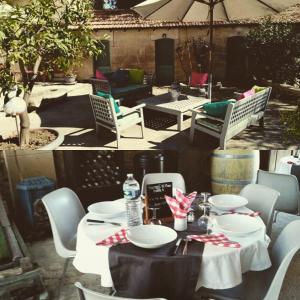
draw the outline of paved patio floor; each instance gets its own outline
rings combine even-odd
[[[36,102],[41,106],[35,111],[30,114],[32,124],[32,128],[45,127],[54,128],[66,136],[64,142],[59,149],[61,150],[94,149],[116,149],[116,138],[114,134],[106,134],[104,129],[103,134],[97,137],[94,130],[95,124],[88,96],[91,89],[89,84],[81,84],[80,88],[68,92],[67,97],[62,97],[58,100],[53,99],[43,101],[37,100]],[[197,132],[195,138],[194,145],[189,145],[189,131],[191,119],[188,116],[183,123],[183,131],[178,133],[176,124],[168,126],[159,130],[151,129],[146,127],[145,134],[145,138],[141,140],[141,130],[140,126],[133,126],[122,133],[119,150],[171,149],[184,150],[188,148],[194,148],[204,150],[211,150],[219,147],[219,143],[216,139],[205,134]],[[300,145],[300,141],[294,141],[286,139],[284,134],[283,125],[280,120],[280,111],[293,110],[297,107],[295,102],[287,103],[274,99],[269,102],[265,117],[265,128],[263,129],[258,126],[253,126],[245,130],[228,142],[227,147],[229,149],[298,149]],[[4,126],[0,127],[0,136],[3,130],[11,130],[15,127],[12,118],[5,118],[0,115],[1,122]],[[167,90],[163,88],[154,88],[154,94],[164,93]]]

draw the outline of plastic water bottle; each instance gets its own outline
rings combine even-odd
[[[133,174],[127,174],[127,178],[123,185],[124,198],[126,199],[127,222],[127,224],[129,228],[131,227],[138,226],[143,224],[142,217],[141,204],[140,191],[140,187],[138,182],[134,179]]]

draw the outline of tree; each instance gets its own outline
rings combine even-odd
[[[267,21],[250,31],[247,40],[250,60],[249,64],[250,70],[255,77],[259,79],[270,79],[277,83],[284,83],[295,84],[300,76],[300,37],[296,30],[295,25],[283,23],[276,24],[272,23],[270,18]]]
[[[65,71],[80,60],[84,56],[97,56],[101,54],[101,43],[92,37],[92,29],[89,24],[93,16],[93,0],[30,0],[28,5],[20,6],[12,3],[12,2],[0,0],[0,4],[8,3],[12,6],[12,10],[4,14],[1,14],[0,31],[0,53],[4,53],[5,63],[0,69],[0,87],[2,93],[5,97],[12,87],[17,85],[19,89],[19,93],[24,92],[24,99],[28,105],[31,94],[39,73],[47,74],[57,68]],[[29,134],[30,124],[28,113],[27,111],[20,115],[21,125],[21,146],[28,143],[30,138]],[[16,80],[12,70],[16,68],[20,70],[21,76],[20,83]]]

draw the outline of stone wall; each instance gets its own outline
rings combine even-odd
[[[98,31],[94,33],[96,38],[103,39],[104,35],[109,35],[110,47],[111,69],[115,70],[119,68],[142,68],[148,73],[155,73],[155,40],[160,39],[164,36],[175,40],[175,48],[181,45],[184,45],[185,41],[194,38],[201,38],[208,41],[208,27],[202,27],[200,28],[187,28],[165,29],[154,29],[130,30]],[[237,36],[243,36],[247,34],[250,28],[247,26],[228,25],[215,27],[214,35],[215,46],[214,59],[214,70],[215,78],[220,80],[224,79],[226,68],[226,45],[228,37]],[[93,75],[93,58],[86,58],[81,66],[78,70],[78,78],[82,80],[87,79]],[[186,81],[187,77],[182,67],[178,56],[175,53],[175,79],[178,81]],[[190,65],[189,61],[185,56],[184,63]],[[193,68],[195,70],[195,63]]]

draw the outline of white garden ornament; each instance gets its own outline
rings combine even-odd
[[[20,134],[17,120],[17,116],[21,114],[26,111],[27,107],[26,102],[21,98],[16,96],[17,92],[17,90],[13,89],[15,90],[10,91],[8,94],[9,101],[4,105],[4,111],[6,114],[11,116],[15,118],[16,125],[18,138],[20,144]]]

